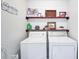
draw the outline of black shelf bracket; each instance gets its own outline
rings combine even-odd
[[[66,17],[67,21],[69,18],[70,17]]]
[[[29,18],[30,17],[26,17],[27,21]]]

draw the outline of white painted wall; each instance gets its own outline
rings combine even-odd
[[[8,54],[9,54],[8,58],[5,59],[11,59],[10,56],[11,55],[16,54],[19,50],[19,45],[22,40],[24,40],[24,39],[26,36],[25,28],[25,24],[26,20],[25,21],[26,11],[26,0],[3,0],[3,1],[8,3],[12,6],[17,8],[18,10],[18,15],[15,15],[8,13],[7,12],[2,10],[1,13],[2,17],[1,15],[2,19],[1,22],[2,26],[1,24],[2,29],[1,27],[2,31],[1,30],[2,34],[2,38],[1,41],[2,43],[1,42],[2,48],[5,48],[6,49]]]
[[[34,8],[38,9],[39,12],[42,13],[43,16],[45,16],[45,10],[52,10],[52,9],[57,11],[57,16],[58,16],[60,11],[64,11],[68,12],[68,3],[67,5],[68,1],[66,0],[27,0],[28,4],[27,2],[27,8]],[[46,24],[47,26],[47,22],[52,22],[50,21],[55,22],[57,23],[57,24],[56,28],[59,29],[59,26],[63,25],[65,30],[66,28],[67,30],[67,20],[65,19],[30,19],[29,21],[32,25],[34,30],[35,25],[39,25],[41,28],[42,29]]]
[[[69,3],[69,10],[68,8],[69,12],[69,16],[70,18],[68,22],[68,27],[70,31],[69,33],[70,37],[74,38],[74,39],[78,40],[78,0],[71,0],[67,3]]]
[[[58,27],[63,26],[64,26],[64,29],[67,29],[67,20],[65,19],[31,19],[26,23],[30,23],[32,25],[32,29],[35,29],[35,26],[38,25],[39,25],[41,30],[42,29],[47,25],[47,22],[56,22],[56,29],[62,29]]]
[[[67,5],[68,1],[66,0],[27,0],[28,4],[27,2],[27,9],[28,7],[31,8],[37,8],[40,13],[41,11],[44,16],[45,14],[44,13],[46,9],[48,9],[53,10],[51,9],[56,10],[58,11],[56,12],[63,11],[67,11]],[[58,12],[57,15],[59,14]]]

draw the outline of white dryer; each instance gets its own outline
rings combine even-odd
[[[60,31],[62,32],[55,32],[49,31],[48,33],[49,47],[49,59],[77,59],[77,41],[74,40],[68,37],[67,38],[67,33],[63,31],[64,32]]]
[[[27,38],[23,41],[21,43],[21,59],[46,59],[46,31],[30,31],[29,34],[29,38]]]

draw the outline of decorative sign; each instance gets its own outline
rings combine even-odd
[[[27,16],[30,17],[41,17],[42,15],[43,14],[39,12],[38,9],[30,8],[28,8],[27,11]]]
[[[56,22],[50,22],[46,23],[48,24],[48,29],[51,30],[56,29]]]
[[[1,9],[9,13],[16,15],[18,14],[18,10],[15,8],[11,6],[7,3],[6,2],[2,2],[1,5]]]

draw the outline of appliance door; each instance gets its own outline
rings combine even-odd
[[[46,43],[30,43],[26,44],[22,44],[21,47],[21,59],[46,59]]]
[[[50,53],[51,53],[51,59],[75,59],[75,55],[76,57],[75,52],[75,47],[72,45],[52,45]]]

